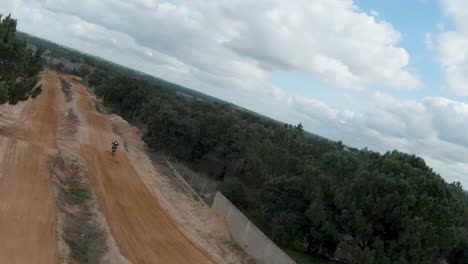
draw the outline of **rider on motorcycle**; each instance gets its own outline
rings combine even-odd
[[[118,141],[116,139],[113,143],[112,141],[112,153],[114,154],[116,152],[117,148],[119,145]]]

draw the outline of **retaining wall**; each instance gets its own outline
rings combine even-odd
[[[268,264],[295,264],[295,261],[293,260],[277,246],[261,231],[241,212],[223,195],[217,191],[212,208],[216,211],[224,215],[233,237],[245,251],[261,263]]]

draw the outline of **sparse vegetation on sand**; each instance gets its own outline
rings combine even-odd
[[[91,207],[93,201],[93,197],[86,180],[83,176],[82,168],[68,158],[60,153],[51,160],[50,164],[55,184],[57,196],[57,203],[63,219],[62,234],[62,238],[70,249],[70,258],[81,263],[97,264],[106,251],[106,242],[105,234],[97,221],[96,216]]]

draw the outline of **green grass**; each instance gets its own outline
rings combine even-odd
[[[288,254],[293,260],[295,260],[297,264],[333,264],[333,262],[322,258],[312,256],[305,253],[290,249],[283,249],[287,255]]]
[[[105,242],[105,238],[103,232],[93,220],[91,214],[85,214],[76,216],[67,215],[65,219],[65,228],[64,232],[68,235],[64,238],[70,248],[72,257],[80,263],[98,264],[102,255],[106,251]]]
[[[76,177],[73,176],[68,179],[66,183],[66,187],[65,194],[67,202],[74,204],[80,205],[87,201],[90,197],[90,193],[88,188],[81,183]]]
[[[100,259],[106,250],[105,237],[103,232],[96,221],[94,213],[90,209],[88,201],[92,198],[90,188],[85,184],[81,182],[77,176],[71,176],[66,181],[62,189],[67,203],[73,205],[77,205],[80,211],[73,213],[66,213],[64,223],[64,239],[70,249],[72,258],[80,263],[95,264],[100,263]]]

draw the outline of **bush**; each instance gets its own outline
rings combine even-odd
[[[435,259],[443,257],[463,262],[468,248],[462,240],[461,230],[468,228],[468,201],[460,184],[449,185],[424,162],[421,158],[396,151],[380,154],[366,149],[360,150],[347,147],[340,142],[334,142],[307,135],[300,124],[296,126],[278,123],[235,108],[199,99],[187,98],[140,80],[112,74],[104,75],[99,71],[95,71],[89,82],[96,86],[96,95],[123,117],[132,122],[146,124],[148,129],[143,137],[150,148],[167,151],[180,160],[196,163],[209,155],[215,162],[222,165],[217,176],[225,181],[221,184],[221,192],[250,217],[258,218],[267,224],[262,229],[271,231],[272,238],[281,244],[296,245],[302,243],[302,249],[308,253],[332,256],[340,244],[351,240],[356,247],[355,261],[363,263],[429,263]]]
[[[104,233],[97,222],[96,223],[95,215],[90,207],[89,202],[92,198],[91,191],[85,183],[80,182],[80,178],[77,176],[70,176],[65,182],[62,188],[66,203],[80,209],[74,212],[66,212],[64,222],[64,239],[71,251],[71,257],[79,263],[99,263],[101,257],[106,250],[106,245]]]
[[[232,177],[234,178],[226,178],[222,184],[220,188],[220,191],[235,205],[241,208],[245,207],[245,196],[244,187],[241,181],[237,178]]]
[[[0,81],[3,81],[0,87],[0,103],[5,103],[9,100],[11,104],[15,104],[19,101],[27,99],[31,91],[38,81],[37,73],[41,70],[42,66],[41,53],[40,49],[34,51],[30,49],[25,41],[17,38],[16,33],[16,28],[17,22],[10,15],[4,18],[0,15],[0,57],[2,57],[2,61],[0,69]]]
[[[37,83],[38,79],[35,75],[34,77],[27,78],[23,80],[15,82],[10,87],[9,91],[9,95],[10,103],[12,104],[16,104],[17,102],[27,100],[31,91]]]
[[[9,98],[9,87],[7,83],[5,82],[1,82],[0,85],[0,104],[4,104],[4,103],[8,102]]]
[[[9,96],[10,102],[11,104],[15,104],[19,102],[19,101],[26,100],[27,92],[27,88],[22,81],[17,83],[15,83],[9,87]]]
[[[468,249],[467,251],[468,245],[468,233],[466,229],[462,238],[462,239],[459,243],[452,251],[448,259],[449,259],[449,263],[459,264],[463,264],[468,263]]]
[[[99,263],[100,258],[106,250],[104,233],[102,231],[98,226],[98,224],[92,220],[91,214],[84,214],[76,216],[67,215],[65,221],[65,229],[64,231],[67,235],[64,240],[70,248],[72,257],[80,263]]]
[[[36,89],[35,88],[31,94],[32,99],[33,98],[36,98],[38,95],[42,93],[42,85],[38,86]]]

